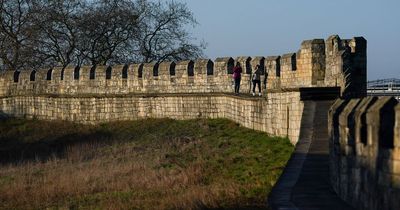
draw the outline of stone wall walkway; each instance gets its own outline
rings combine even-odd
[[[327,122],[328,110],[333,101],[305,101],[301,124],[300,137],[295,149],[282,175],[273,189],[268,199],[269,206],[273,209],[327,209],[344,210],[353,208],[340,199],[330,186],[329,175],[329,152]]]

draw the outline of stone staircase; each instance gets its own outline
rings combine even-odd
[[[304,101],[304,108],[301,125],[300,137],[295,149],[282,175],[273,189],[268,199],[270,209],[353,209],[338,197],[331,187],[329,179],[329,153],[328,130],[327,123],[328,111],[333,101],[321,101]]]

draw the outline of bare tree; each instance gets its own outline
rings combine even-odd
[[[202,50],[205,45],[197,45],[192,43],[193,39],[187,31],[185,25],[190,25],[195,26],[197,23],[191,11],[187,8],[186,4],[172,1],[165,3],[142,0],[140,2],[143,10],[140,25],[140,36],[135,37],[139,47],[138,51],[144,62],[150,62],[155,61],[160,62],[166,60],[178,60],[196,58],[202,55]]]
[[[0,58],[2,61],[4,69],[9,69],[18,70],[23,68],[34,67],[40,64],[35,58],[36,56],[36,50],[34,46],[34,41],[37,36],[37,31],[35,25],[32,21],[32,12],[31,14],[32,3],[28,0],[15,0],[11,1],[5,0],[0,0]]]
[[[130,47],[128,44],[130,39],[136,35],[138,29],[137,25],[138,11],[134,2],[121,0],[103,0],[92,3],[90,10],[87,11],[80,24],[80,37],[82,38],[78,48],[81,54],[86,61],[93,65],[100,64],[104,65],[108,63],[120,63],[120,61],[125,59],[118,56],[122,56],[119,52]]]
[[[82,63],[82,58],[78,56],[77,46],[79,37],[78,36],[80,29],[78,23],[84,14],[85,2],[77,0],[46,0],[36,7],[35,14],[36,19],[35,22],[39,25],[41,38],[37,40],[37,44],[39,47],[39,52],[46,61],[46,65],[60,65],[65,68],[69,64],[74,63],[78,64]]]
[[[186,26],[188,25],[195,26],[197,23],[190,11],[184,3],[155,1],[149,0],[0,0],[0,69],[6,69],[21,70],[25,68],[40,68],[57,65],[64,67],[70,64],[84,64],[101,65],[131,62],[151,62],[155,61],[191,59],[202,55],[202,50],[204,46],[193,44],[194,40],[188,32]]]

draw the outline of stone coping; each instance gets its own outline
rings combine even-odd
[[[338,98],[339,94],[340,88],[334,87],[313,87],[309,88],[284,88],[278,89],[268,90],[264,93],[262,97],[254,97],[248,93],[240,93],[238,96],[233,93],[221,92],[210,92],[200,93],[196,92],[192,93],[132,93],[110,94],[103,93],[97,94],[67,94],[69,93],[61,94],[42,94],[44,93],[37,94],[33,93],[23,94],[16,94],[4,96],[0,96],[0,99],[14,97],[29,96],[34,97],[38,96],[45,97],[53,97],[76,98],[88,98],[121,97],[130,97],[134,96],[141,97],[150,97],[179,96],[229,96],[238,98],[242,98],[255,99],[264,98],[268,97],[268,94],[275,93],[300,92],[302,100],[321,100],[334,99]]]

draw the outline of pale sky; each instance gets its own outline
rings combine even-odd
[[[188,7],[193,13],[199,23],[192,31],[193,35],[198,41],[203,40],[208,43],[205,55],[210,58],[230,56],[234,57],[241,56],[262,56],[279,55],[291,52],[296,52],[300,47],[302,40],[318,38],[327,39],[329,35],[338,34],[341,38],[346,39],[356,36],[362,36],[368,40],[368,80],[383,78],[400,78],[400,0],[286,0],[177,0],[186,3]]]

